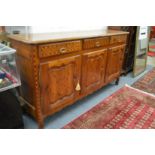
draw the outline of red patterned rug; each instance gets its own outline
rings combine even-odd
[[[152,70],[147,73],[132,85],[132,87],[137,88],[135,89],[139,89],[148,93],[154,94],[155,96],[155,68],[152,69]]]
[[[148,51],[148,56],[153,57],[155,57],[155,52]]]
[[[115,93],[108,97],[100,103],[85,113],[62,128],[67,129],[122,129],[120,128],[129,129],[137,128],[139,129],[144,128],[146,129],[151,128],[155,128],[155,98],[153,95],[147,94],[141,91],[140,91],[128,86],[124,86],[124,87],[117,91]]]

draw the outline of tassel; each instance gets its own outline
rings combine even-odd
[[[78,82],[76,87],[76,91],[80,91],[81,89],[79,82]]]

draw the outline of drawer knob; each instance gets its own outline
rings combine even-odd
[[[100,47],[100,42],[96,42],[96,47]]]
[[[66,52],[66,49],[64,48],[60,48],[60,53],[62,53],[62,54]]]

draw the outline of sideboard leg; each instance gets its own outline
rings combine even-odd
[[[41,120],[37,120],[38,126],[39,129],[43,129],[44,127],[44,122],[42,118]]]
[[[38,109],[36,110],[38,110],[36,114],[36,119],[38,126],[39,129],[43,129],[44,127],[44,118],[40,110]]]
[[[119,80],[121,79],[117,78],[115,84],[118,85],[119,84]]]
[[[38,123],[38,125],[39,129],[43,129],[44,128],[44,124],[45,123],[42,122]]]

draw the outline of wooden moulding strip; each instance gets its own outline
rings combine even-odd
[[[19,99],[22,104],[22,106],[26,104],[27,105],[34,110],[35,110],[35,107],[33,106],[22,97],[20,95]],[[23,103],[24,103],[24,104],[23,105]]]

